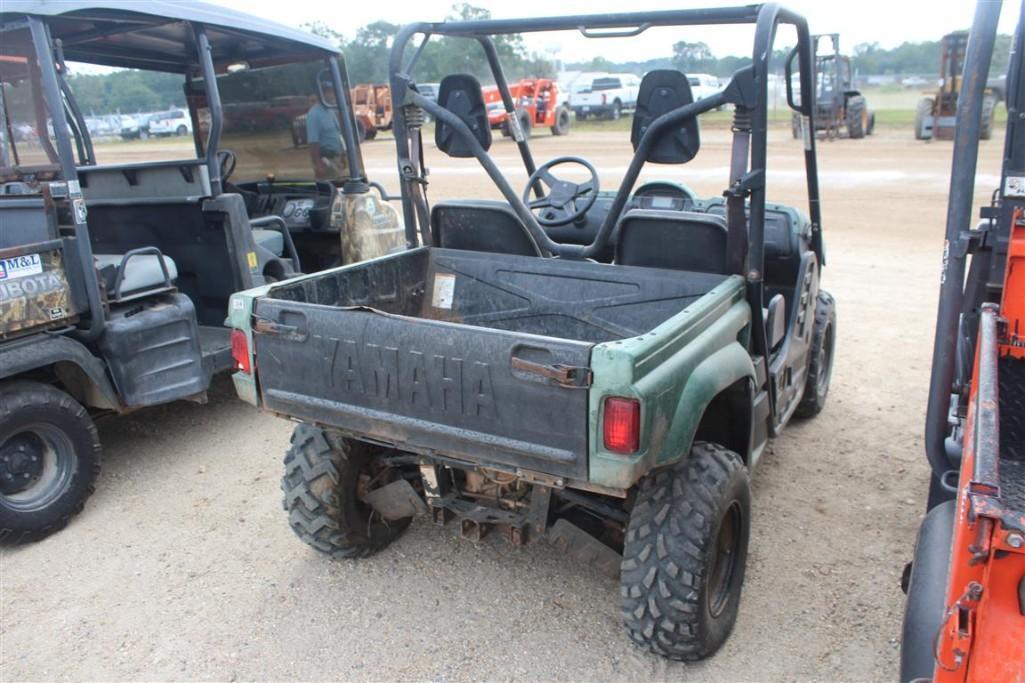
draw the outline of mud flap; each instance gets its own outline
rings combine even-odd
[[[568,554],[575,559],[590,564],[603,573],[611,578],[619,578],[622,556],[590,534],[565,519],[558,519],[548,532],[549,541],[555,546]]]
[[[429,512],[425,502],[409,482],[403,478],[367,493],[364,500],[387,521],[396,521]]]

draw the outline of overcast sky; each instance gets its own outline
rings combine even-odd
[[[861,42],[877,42],[888,49],[906,41],[936,40],[949,31],[970,28],[975,3],[969,0],[789,0],[785,5],[805,16],[813,33],[841,32],[841,45],[846,52]],[[414,21],[435,21],[443,19],[453,4],[452,0],[383,1],[371,2],[327,0],[209,0],[223,5],[293,26],[317,20],[350,37],[362,26],[378,19],[398,24]],[[663,29],[647,31],[643,39],[585,39],[574,32],[532,37],[527,44],[530,49],[569,61],[586,60],[600,55],[612,60],[643,59],[669,55],[674,41],[706,42],[718,56],[750,53],[752,32],[746,28],[721,29],[695,27],[685,31]],[[519,18],[525,16],[671,9],[750,4],[742,0],[711,0],[707,2],[688,0],[601,0],[556,3],[549,0],[525,0],[498,2],[494,0],[473,0],[472,4],[490,9],[495,18]],[[1000,32],[1012,33],[1021,0],[1005,0],[1000,25]],[[792,43],[792,37],[781,32],[777,44]]]

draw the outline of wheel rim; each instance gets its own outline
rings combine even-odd
[[[819,349],[818,353],[817,366],[819,370],[816,385],[816,390],[819,396],[823,396],[828,390],[830,380],[832,365],[834,339],[832,326],[828,325],[824,333],[823,342]]]
[[[75,467],[76,457],[73,444],[66,434],[52,425],[37,423],[28,425],[9,437],[0,446],[0,504],[10,509],[22,512],[31,512],[45,508],[64,493],[70,484]]]
[[[742,512],[738,501],[732,501],[720,523],[713,550],[712,562],[710,568],[708,586],[708,610],[712,617],[719,617],[725,610],[731,598],[731,587],[737,568],[740,545],[742,537]]]

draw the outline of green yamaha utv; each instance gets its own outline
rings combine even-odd
[[[389,545],[420,513],[442,524],[453,520],[471,540],[500,529],[513,545],[543,539],[620,577],[626,630],[634,642],[669,658],[691,660],[709,656],[723,644],[737,618],[751,523],[749,477],[767,444],[795,416],[808,418],[822,411],[829,387],[835,339],[834,300],[819,287],[823,257],[814,136],[805,147],[809,214],[767,202],[767,64],[778,25],[792,24],[798,42],[787,63],[788,82],[800,74],[802,93],[813,93],[811,39],[804,18],[775,5],[729,8],[407,25],[395,37],[390,70],[407,249],[399,253],[234,294],[229,308],[238,370],[233,376],[239,395],[263,410],[299,421],[287,453],[282,484],[290,526],[306,543],[335,558],[363,558]],[[604,191],[597,170],[583,157],[561,157],[537,165],[523,131],[512,129],[529,180],[517,193],[488,153],[492,138],[480,84],[472,75],[452,74],[441,80],[437,103],[418,92],[415,77],[420,44],[439,36],[480,44],[512,122],[516,110],[492,35],[573,30],[595,39],[711,24],[754,25],[753,60],[720,92],[694,102],[686,73],[657,69],[643,77],[630,138],[634,157],[617,187]],[[675,182],[636,183],[645,163],[683,165],[700,152],[699,116],[728,104],[733,106],[731,166],[722,197],[702,199]],[[434,144],[443,155],[475,159],[503,198],[496,201],[447,199],[428,204],[423,142],[425,114],[435,121]],[[795,102],[789,87],[791,108],[812,122],[815,102]]]
[[[0,539],[9,542],[39,538],[65,525],[92,492],[100,463],[100,446],[92,418],[181,399],[203,402],[213,374],[232,369],[230,330],[223,325],[231,292],[391,251],[405,242],[396,212],[369,189],[354,131],[342,58],[328,42],[307,34],[202,3],[178,4],[105,0],[53,2],[6,0],[0,6]],[[173,75],[191,121],[192,136],[123,143],[92,139],[67,75],[82,64],[85,73],[121,68]],[[294,149],[290,142],[292,119],[315,106],[332,113],[319,117],[336,132],[332,147],[345,157],[328,164],[312,154],[331,155],[332,149]],[[326,167],[338,169],[335,177],[316,172]]]

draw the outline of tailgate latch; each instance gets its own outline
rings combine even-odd
[[[307,332],[296,326],[279,323],[262,317],[253,316],[252,328],[255,333],[272,336],[278,336],[290,341],[294,341],[301,342],[306,340],[307,336]]]
[[[555,364],[547,365],[526,360],[521,358],[513,357],[511,361],[512,368],[525,372],[538,375],[551,380],[562,386],[569,388],[586,388],[591,386],[593,376],[591,371],[588,367],[573,366],[562,364]]]

